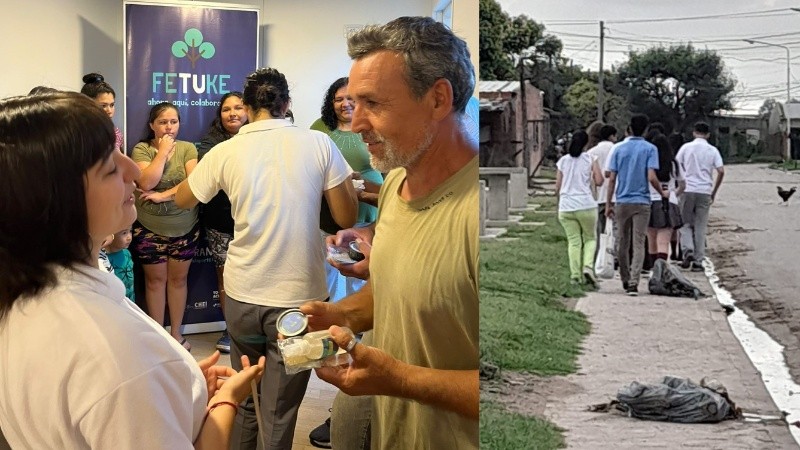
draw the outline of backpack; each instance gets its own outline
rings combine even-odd
[[[662,259],[656,260],[652,269],[652,273],[648,283],[649,292],[653,295],[657,295],[681,297],[688,297],[697,299],[706,296],[703,292],[682,274],[675,266],[671,265]]]
[[[705,380],[701,381],[701,385],[695,384],[688,379],[666,376],[657,384],[643,384],[634,382],[618,391],[617,398],[619,404],[615,406],[631,417],[647,420],[664,421],[684,423],[714,423],[729,419],[737,418],[740,412],[728,398],[725,388],[721,386],[715,390],[705,386]]]

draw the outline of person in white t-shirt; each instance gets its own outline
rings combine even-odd
[[[286,374],[277,342],[276,320],[281,313],[311,300],[326,300],[329,296],[324,268],[325,252],[320,242],[319,221],[322,196],[326,198],[334,221],[343,228],[351,227],[357,219],[358,203],[351,177],[352,170],[330,137],[319,131],[300,129],[284,117],[290,103],[288,83],[284,75],[273,68],[261,68],[247,77],[243,91],[243,102],[250,122],[242,126],[234,137],[219,144],[202,159],[187,179],[179,185],[175,201],[179,207],[191,207],[200,201],[208,202],[222,189],[230,200],[234,227],[223,274],[227,298],[225,317],[231,342],[232,366],[237,369],[239,357],[257,358],[267,355],[266,375],[260,386],[260,407],[268,448],[291,448],[298,411],[306,390],[311,371]],[[256,449],[259,431],[253,398],[249,398],[240,410],[233,434],[233,449]]]
[[[611,125],[603,125],[598,132],[600,140],[598,144],[588,150],[587,153],[597,160],[598,165],[601,170],[605,169],[608,157],[617,139],[617,129]],[[607,184],[603,183],[597,190],[598,214],[596,229],[597,236],[605,232],[606,221],[605,212],[605,208],[607,200]],[[597,250],[594,257],[597,258]]]
[[[114,275],[97,269],[97,260],[104,238],[131,225],[136,218],[133,193],[140,170],[132,160],[115,149],[114,124],[89,96],[72,92],[43,95],[0,100],[0,215],[0,380],[0,447],[4,439],[11,448],[44,449],[158,449],[227,448],[238,405],[250,391],[250,381],[260,379],[265,360],[238,373],[229,367],[214,366],[219,352],[199,363],[157,323],[126,298],[124,284]],[[23,195],[13,188],[26,183]]]
[[[593,156],[583,152],[588,142],[588,134],[583,131],[578,131],[573,134],[568,153],[557,161],[556,192],[558,199],[558,217],[568,239],[568,253],[570,264],[570,274],[571,282],[577,284],[584,280],[589,284],[596,286],[597,282],[594,272],[594,263],[596,244],[595,227],[597,219],[597,202],[594,198],[591,185],[602,186],[603,178],[597,161]]]
[[[683,173],[684,179],[678,191],[681,195],[680,206],[683,223],[680,232],[680,243],[683,255],[682,267],[687,268],[691,267],[691,271],[703,271],[702,261],[705,257],[706,235],[710,207],[714,200],[724,177],[724,170],[723,163],[719,150],[707,142],[710,134],[709,124],[703,122],[696,122],[694,129],[694,140],[683,145],[678,152],[675,158]],[[712,175],[716,171],[716,178]]]

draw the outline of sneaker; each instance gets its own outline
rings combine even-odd
[[[638,290],[637,286],[633,284],[629,284],[625,291],[628,296],[630,296],[634,297],[638,296]]]
[[[222,353],[230,353],[230,338],[227,330],[224,330],[220,338],[216,344],[216,348]]]
[[[691,267],[691,271],[694,272],[704,272],[704,268],[701,263],[696,262],[692,262]]]
[[[314,447],[330,449],[331,448],[330,435],[330,424],[331,418],[329,417],[324,423],[320,425],[310,432],[309,436],[310,442]]]
[[[598,281],[592,269],[588,267],[585,267],[583,271],[583,275],[586,282],[588,284],[596,287],[598,285]]]
[[[690,267],[695,260],[691,253],[687,253],[685,257],[681,263],[680,266],[685,269],[690,268]]]

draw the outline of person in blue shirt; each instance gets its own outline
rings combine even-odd
[[[132,258],[128,248],[132,240],[131,228],[127,228],[114,234],[111,242],[103,248],[106,250],[108,259],[113,269],[113,273],[122,281],[125,287],[126,296],[130,301],[135,303],[133,264]]]
[[[611,206],[612,196],[616,193],[616,202],[613,208],[606,206],[606,217],[615,217],[618,227],[616,243],[621,282],[627,294],[633,296],[638,295],[638,285],[644,259],[644,243],[650,215],[651,200],[648,183],[664,198],[668,198],[668,193],[662,189],[655,172],[659,168],[657,148],[643,138],[649,122],[648,116],[641,114],[634,114],[631,119],[628,131],[630,138],[617,145],[610,157],[608,164],[609,177],[606,204]],[[629,249],[633,240],[633,257],[631,262],[627,251],[621,249]]]

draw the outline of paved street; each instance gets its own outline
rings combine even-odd
[[[757,324],[786,348],[786,354],[795,383],[800,380],[800,266],[798,259],[800,252],[800,194],[791,198],[788,206],[779,205],[781,200],[777,193],[777,185],[787,189],[792,186],[800,186],[800,175],[769,169],[764,165],[726,165],[726,174],[716,202],[712,207],[708,239],[709,251],[724,287],[731,291],[737,303]]]

